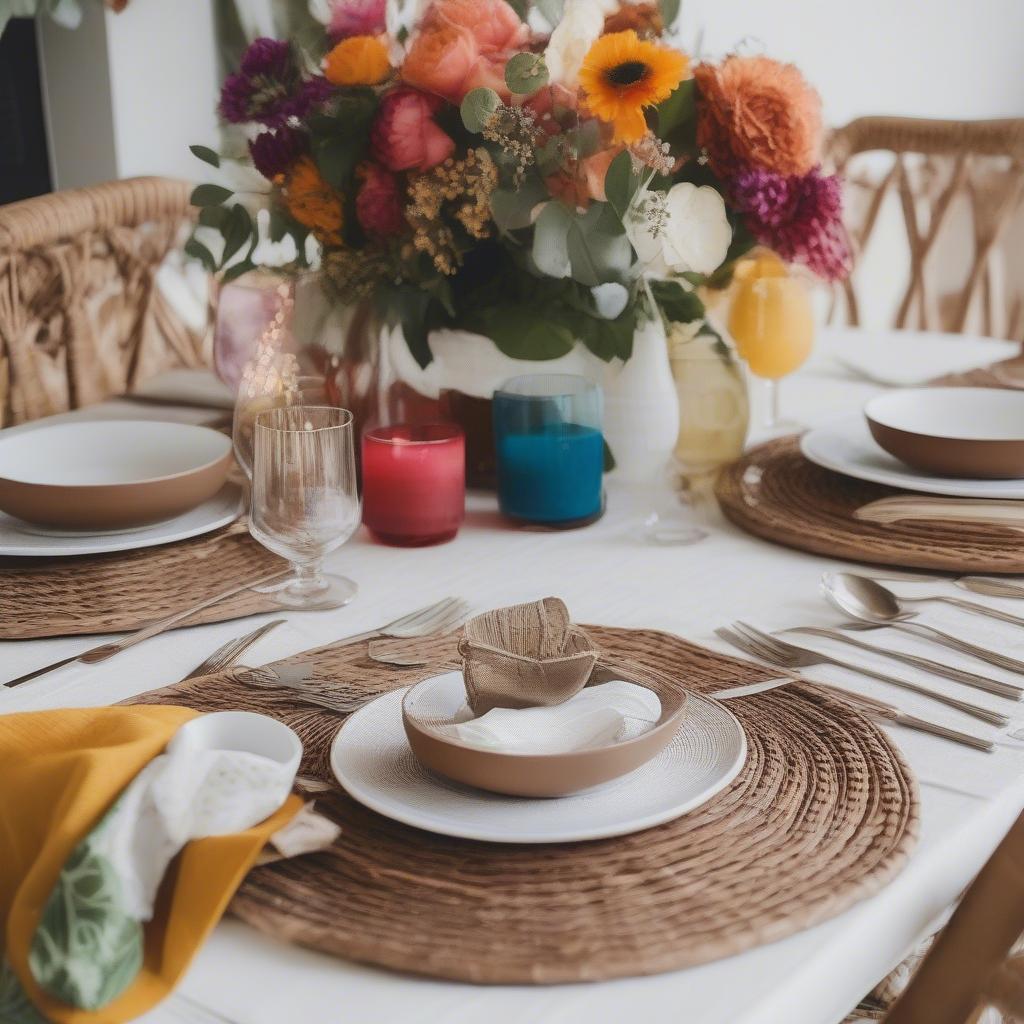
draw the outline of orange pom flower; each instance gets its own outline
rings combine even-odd
[[[634,30],[602,35],[588,51],[579,74],[587,108],[598,118],[613,125],[615,142],[635,142],[648,132],[643,109],[667,98],[687,73],[689,63],[685,54],[639,38]]]
[[[297,221],[310,229],[318,240],[327,245],[340,245],[342,241],[341,232],[344,222],[342,196],[323,179],[311,157],[302,155],[292,166],[285,176],[283,192],[288,211]]]
[[[387,78],[391,70],[386,47],[374,36],[363,35],[349,37],[338,43],[326,56],[323,67],[325,77],[333,84],[339,86],[370,86],[379,84]]]
[[[702,64],[695,69],[694,75],[699,92],[697,143],[707,151],[712,170],[720,177],[729,178],[743,165],[752,165],[784,175],[805,175],[817,164],[822,128],[820,99],[795,66],[760,56],[745,57],[731,56],[718,66]]]

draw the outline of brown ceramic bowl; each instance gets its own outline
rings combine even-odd
[[[215,495],[224,484],[232,461],[231,440],[219,432],[199,426],[165,422],[112,420],[61,423],[0,436],[0,510],[27,522],[63,530],[102,531],[129,529],[169,519],[188,511]]]
[[[608,782],[642,766],[665,748],[677,732],[686,714],[686,690],[664,679],[643,678],[635,680],[656,691],[663,709],[657,725],[642,735],[613,744],[559,754],[507,754],[472,746],[434,732],[417,713],[417,704],[427,704],[434,711],[440,706],[453,716],[466,699],[460,672],[426,679],[410,689],[403,699],[403,722],[408,740],[416,757],[429,769],[465,785],[508,795],[528,797],[560,797]],[[631,681],[628,672],[596,666],[587,685],[618,679]]]
[[[869,400],[864,411],[872,436],[883,449],[910,466],[939,476],[975,479],[1024,479],[1024,392],[1000,389],[951,387],[897,390]]]

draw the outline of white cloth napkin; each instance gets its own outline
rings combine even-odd
[[[612,681],[591,687],[587,687],[560,705],[522,709],[494,708],[481,717],[439,727],[438,732],[473,746],[507,753],[524,754],[557,754],[603,745],[641,734],[654,726],[661,714],[661,704],[657,694],[646,688],[626,681]]]

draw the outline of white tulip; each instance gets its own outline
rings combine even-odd
[[[594,0],[567,0],[561,20],[552,32],[544,56],[551,81],[573,89],[577,86],[579,72],[586,54],[603,32],[604,16],[600,4]]]

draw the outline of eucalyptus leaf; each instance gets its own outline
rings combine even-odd
[[[220,168],[220,158],[219,154],[210,148],[202,145],[191,145],[189,148],[193,155],[204,162],[216,168]]]
[[[227,283],[255,269],[255,266],[251,259],[247,258],[233,265],[226,270],[222,276],[222,283]]]
[[[612,281],[621,281],[627,277],[633,260],[633,249],[619,219],[612,206],[607,203],[592,203],[584,215],[572,218],[567,236],[567,245],[572,277],[577,281],[590,287]]]
[[[659,0],[659,7],[663,23],[666,30],[670,30],[674,26],[678,19],[681,7],[681,0]]]
[[[514,303],[496,305],[484,310],[476,311],[465,319],[467,329],[491,338],[500,351],[511,358],[530,360],[547,360],[559,358],[572,350],[576,341],[575,334],[566,324],[551,316],[545,308]]]
[[[201,225],[223,231],[226,220],[230,212],[226,207],[220,206],[210,206],[201,208],[198,217],[198,221]]]
[[[498,228],[503,231],[510,231],[528,227],[532,222],[532,214],[535,207],[548,198],[548,192],[543,182],[537,176],[529,176],[518,189],[498,188],[491,196],[490,201],[492,216]]]
[[[694,79],[689,79],[680,83],[666,99],[656,107],[657,115],[657,133],[659,138],[670,143],[674,151],[685,148],[695,148],[696,118],[696,100]]]
[[[634,173],[632,157],[628,150],[624,150],[612,160],[607,170],[604,183],[606,198],[619,216],[620,220],[624,220],[640,184],[638,176]]]
[[[466,129],[475,134],[482,132],[487,123],[501,105],[501,97],[491,88],[477,88],[470,91],[463,100],[460,108],[461,118]]]
[[[564,0],[534,0],[534,6],[540,13],[553,29],[562,19],[564,7]]]
[[[231,190],[215,184],[199,184],[193,191],[190,198],[190,203],[197,207],[218,206],[234,195]]]
[[[542,273],[550,277],[558,279],[568,277],[571,271],[568,244],[568,236],[574,222],[574,216],[561,202],[551,201],[544,206],[535,223],[532,256],[535,264]]]
[[[546,85],[549,79],[549,74],[543,55],[526,52],[516,54],[510,58],[506,65],[505,72],[505,80],[508,87],[513,94],[522,95],[529,95]]]

